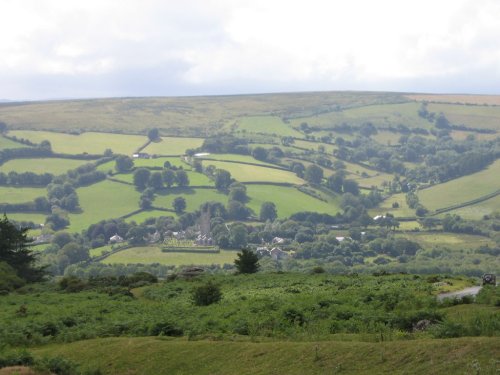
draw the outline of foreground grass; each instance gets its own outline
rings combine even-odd
[[[498,367],[497,360],[500,354],[500,338],[471,338],[436,340],[419,340],[404,342],[369,343],[339,342],[271,342],[189,341],[182,339],[169,340],[147,337],[145,338],[107,338],[77,342],[67,345],[52,345],[34,350],[37,355],[63,356],[76,362],[98,367],[106,374],[173,374],[322,374],[326,373],[359,374],[440,374],[480,373],[494,374]]]

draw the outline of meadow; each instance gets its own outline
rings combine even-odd
[[[0,203],[21,203],[33,201],[36,197],[45,197],[48,191],[44,188],[15,187],[7,186],[0,186]]]
[[[0,150],[7,149],[11,149],[15,148],[26,147],[26,146],[20,143],[16,142],[13,141],[0,135]]]
[[[428,110],[437,113],[442,112],[451,123],[457,125],[465,125],[472,128],[484,128],[498,131],[498,125],[500,121],[500,106],[468,106],[453,104],[448,104],[428,103]]]
[[[146,136],[130,135],[92,132],[87,132],[77,135],[53,132],[41,131],[10,131],[9,134],[17,137],[27,139],[38,144],[47,139],[51,143],[52,149],[55,153],[76,154],[81,154],[85,153],[92,154],[103,154],[106,149],[110,149],[117,154],[122,154],[131,155],[148,140]]]
[[[236,131],[244,132],[257,133],[263,133],[275,135],[280,136],[289,136],[293,137],[302,138],[303,134],[294,129],[290,126],[284,123],[281,118],[272,116],[249,116],[240,118],[236,122]]]
[[[328,213],[333,215],[340,210],[337,202],[333,202],[327,203],[304,193],[293,187],[287,187],[281,186],[252,184],[247,186],[247,194],[250,198],[247,206],[254,210],[257,215],[260,211],[260,208],[263,202],[270,201],[276,205],[278,216],[281,218],[287,217],[294,213],[302,211],[313,211],[323,213]]]
[[[484,216],[492,214],[496,212],[500,212],[500,195],[497,196],[473,205],[467,206],[447,212],[441,216],[448,214],[455,214],[460,216],[465,219],[476,220],[481,220]]]
[[[500,160],[497,160],[487,168],[479,172],[459,178],[418,191],[419,200],[425,207],[431,210],[436,210],[442,208],[469,201],[494,192],[500,188]]]
[[[260,166],[256,166],[244,164],[216,161],[209,161],[204,163],[204,166],[212,165],[219,169],[223,169],[229,171],[232,177],[241,182],[255,182],[255,181],[297,184],[299,185],[304,184],[304,181],[298,177],[292,172],[286,171]]]
[[[39,158],[33,159],[28,158],[24,159],[16,159],[10,160],[1,165],[0,166],[0,172],[7,173],[11,171],[14,171],[18,173],[31,172],[38,174],[49,173],[56,175],[62,174],[81,165],[88,163],[88,161],[82,160],[55,158]]]
[[[169,189],[164,189],[158,192],[154,200],[153,205],[157,207],[172,209],[173,200],[177,197],[182,196],[186,201],[186,211],[190,212],[198,209],[203,202],[210,201],[222,202],[225,206],[228,200],[228,196],[214,189],[194,188],[187,187],[185,188],[174,187]]]
[[[77,189],[77,192],[82,210],[82,213],[69,213],[70,222],[69,231],[78,233],[92,224],[105,219],[116,218],[132,212],[139,209],[139,199],[140,193],[136,191],[134,187],[107,180],[90,186]]]
[[[196,157],[196,159],[205,160],[204,163],[208,165],[210,162],[210,160],[229,161],[236,162],[256,164],[266,166],[276,166],[270,163],[258,160],[249,155],[229,154],[210,154],[206,156]]]
[[[236,258],[236,251],[226,250],[222,250],[218,253],[202,253],[162,252],[161,248],[156,246],[150,246],[146,247],[136,247],[117,252],[100,261],[105,264],[118,264],[141,263],[156,263],[175,266],[190,265],[202,265],[202,266],[214,264],[221,265],[228,264],[232,264]]]
[[[45,222],[46,216],[45,214],[35,213],[8,213],[8,218],[13,220],[16,221],[23,221],[32,222],[36,224],[44,224]]]
[[[484,246],[496,246],[490,238],[482,236],[463,234],[452,233],[434,232],[433,233],[427,232],[408,232],[404,234],[399,234],[396,236],[402,236],[420,244],[425,248],[428,249],[438,246],[443,247],[447,247],[453,249],[475,249]]]

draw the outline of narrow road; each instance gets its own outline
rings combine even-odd
[[[465,289],[453,292],[443,293],[439,294],[437,297],[439,301],[441,301],[448,298],[448,299],[453,298],[461,298],[465,296],[476,296],[479,292],[481,290],[482,286],[476,286],[472,287],[466,288]]]

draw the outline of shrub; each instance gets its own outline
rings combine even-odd
[[[192,294],[192,298],[195,305],[200,306],[207,306],[219,302],[222,298],[222,293],[219,286],[210,281],[205,284],[197,287],[193,290]]]
[[[182,336],[184,332],[183,332],[182,328],[177,327],[175,326],[170,322],[157,322],[151,326],[149,330],[149,334],[152,336],[157,336],[161,335],[166,336],[173,336],[175,337]]]

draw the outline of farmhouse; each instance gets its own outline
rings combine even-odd
[[[147,153],[135,153],[131,156],[134,158],[145,159],[149,159],[151,156]]]
[[[272,259],[277,260],[286,259],[289,255],[288,253],[277,247],[274,247],[270,252],[270,254]]]
[[[109,243],[121,243],[125,240],[122,237],[117,234],[115,234],[115,235],[109,238]]]

